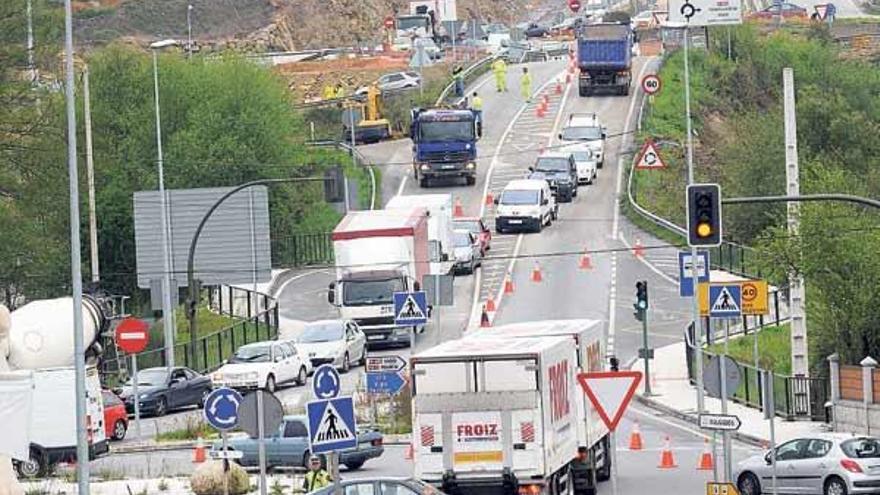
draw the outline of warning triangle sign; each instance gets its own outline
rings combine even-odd
[[[719,292],[718,296],[712,304],[711,312],[739,312],[740,310],[739,306],[727,287],[723,286]]]
[[[332,401],[328,401],[319,423],[318,429],[312,441],[312,445],[319,445],[325,443],[332,443],[355,439],[354,433],[347,427],[346,423],[334,406]]]
[[[662,160],[656,147],[652,140],[650,139],[646,141],[641,150],[635,165],[636,169],[650,169],[665,168],[665,164]]]
[[[422,310],[412,294],[409,294],[403,304],[399,313],[396,318],[397,320],[412,319],[423,319],[427,318],[423,310]]]
[[[815,5],[815,10],[818,15],[819,19],[824,20],[825,20],[827,13],[827,9],[828,5],[826,4],[818,4],[820,5]]]
[[[603,372],[581,373],[576,377],[602,420],[611,431],[615,430],[631,400],[642,377],[642,373],[637,371],[623,371],[619,372]]]

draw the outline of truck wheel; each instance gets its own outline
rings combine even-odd
[[[364,461],[360,460],[358,461],[351,461],[347,463],[345,463],[346,468],[350,471],[354,471],[359,469],[363,466],[364,462]]]
[[[476,177],[474,176],[467,176],[466,179],[466,185],[471,186],[475,185],[476,183]]]
[[[34,448],[30,449],[29,457],[27,461],[20,461],[16,463],[16,469],[20,477],[25,478],[32,478],[43,477],[48,474],[48,463],[44,454],[41,450]]]
[[[578,88],[578,92],[579,96],[584,97],[590,96],[590,93],[588,88],[583,86],[579,86]]]

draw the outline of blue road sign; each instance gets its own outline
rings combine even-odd
[[[742,305],[741,296],[741,287],[739,283],[731,283],[729,284],[715,284],[709,286],[709,309],[710,317],[717,318],[728,318],[741,316],[741,309]]]
[[[679,251],[679,280],[680,296],[685,297],[692,297],[694,294],[692,265],[690,252]],[[698,253],[698,260],[697,264],[698,270],[698,281],[701,283],[708,283],[710,278],[709,265],[709,252],[700,250]]]
[[[357,447],[357,428],[354,410],[353,401],[351,397],[334,398],[336,399],[314,401],[307,404],[310,452],[316,454],[340,451]]]
[[[397,292],[393,293],[394,303],[395,325],[423,325],[427,323],[427,301],[426,292],[422,291],[416,292]]]
[[[242,397],[236,390],[229,388],[222,387],[212,391],[206,398],[204,402],[204,416],[207,422],[216,429],[223,431],[233,429],[238,425],[239,417],[239,407],[242,402]]]
[[[371,394],[383,394],[396,395],[406,386],[406,380],[401,376],[400,372],[395,371],[393,372],[379,372],[366,374],[367,382],[367,392]]]
[[[326,364],[318,367],[313,376],[313,380],[312,384],[315,397],[319,399],[330,399],[334,398],[339,394],[340,382],[340,378],[338,373],[334,366]]]

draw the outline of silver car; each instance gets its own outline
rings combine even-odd
[[[453,271],[457,273],[473,274],[476,267],[481,265],[481,248],[479,240],[474,234],[467,230],[454,230],[454,251],[455,261]]]
[[[827,433],[805,438],[793,439],[776,447],[776,492],[783,494],[813,494],[836,495],[880,493],[880,442],[877,438],[838,433]],[[753,456],[739,463],[733,475],[739,490],[744,495],[758,495],[762,493],[773,493],[771,456],[769,451],[761,455]]]

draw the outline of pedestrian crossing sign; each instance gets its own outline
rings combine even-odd
[[[709,316],[715,318],[724,318],[737,317],[741,316],[742,310],[741,287],[739,283],[734,283],[730,284],[711,284],[709,287],[709,301],[710,305],[709,312]]]
[[[356,433],[357,429],[352,397],[343,397],[327,400],[313,401],[307,404],[309,437],[310,451],[315,454],[339,451],[357,447],[357,438]]]
[[[425,291],[418,291],[416,292],[395,292],[393,296],[394,300],[395,325],[423,325],[427,323],[427,299]]]

